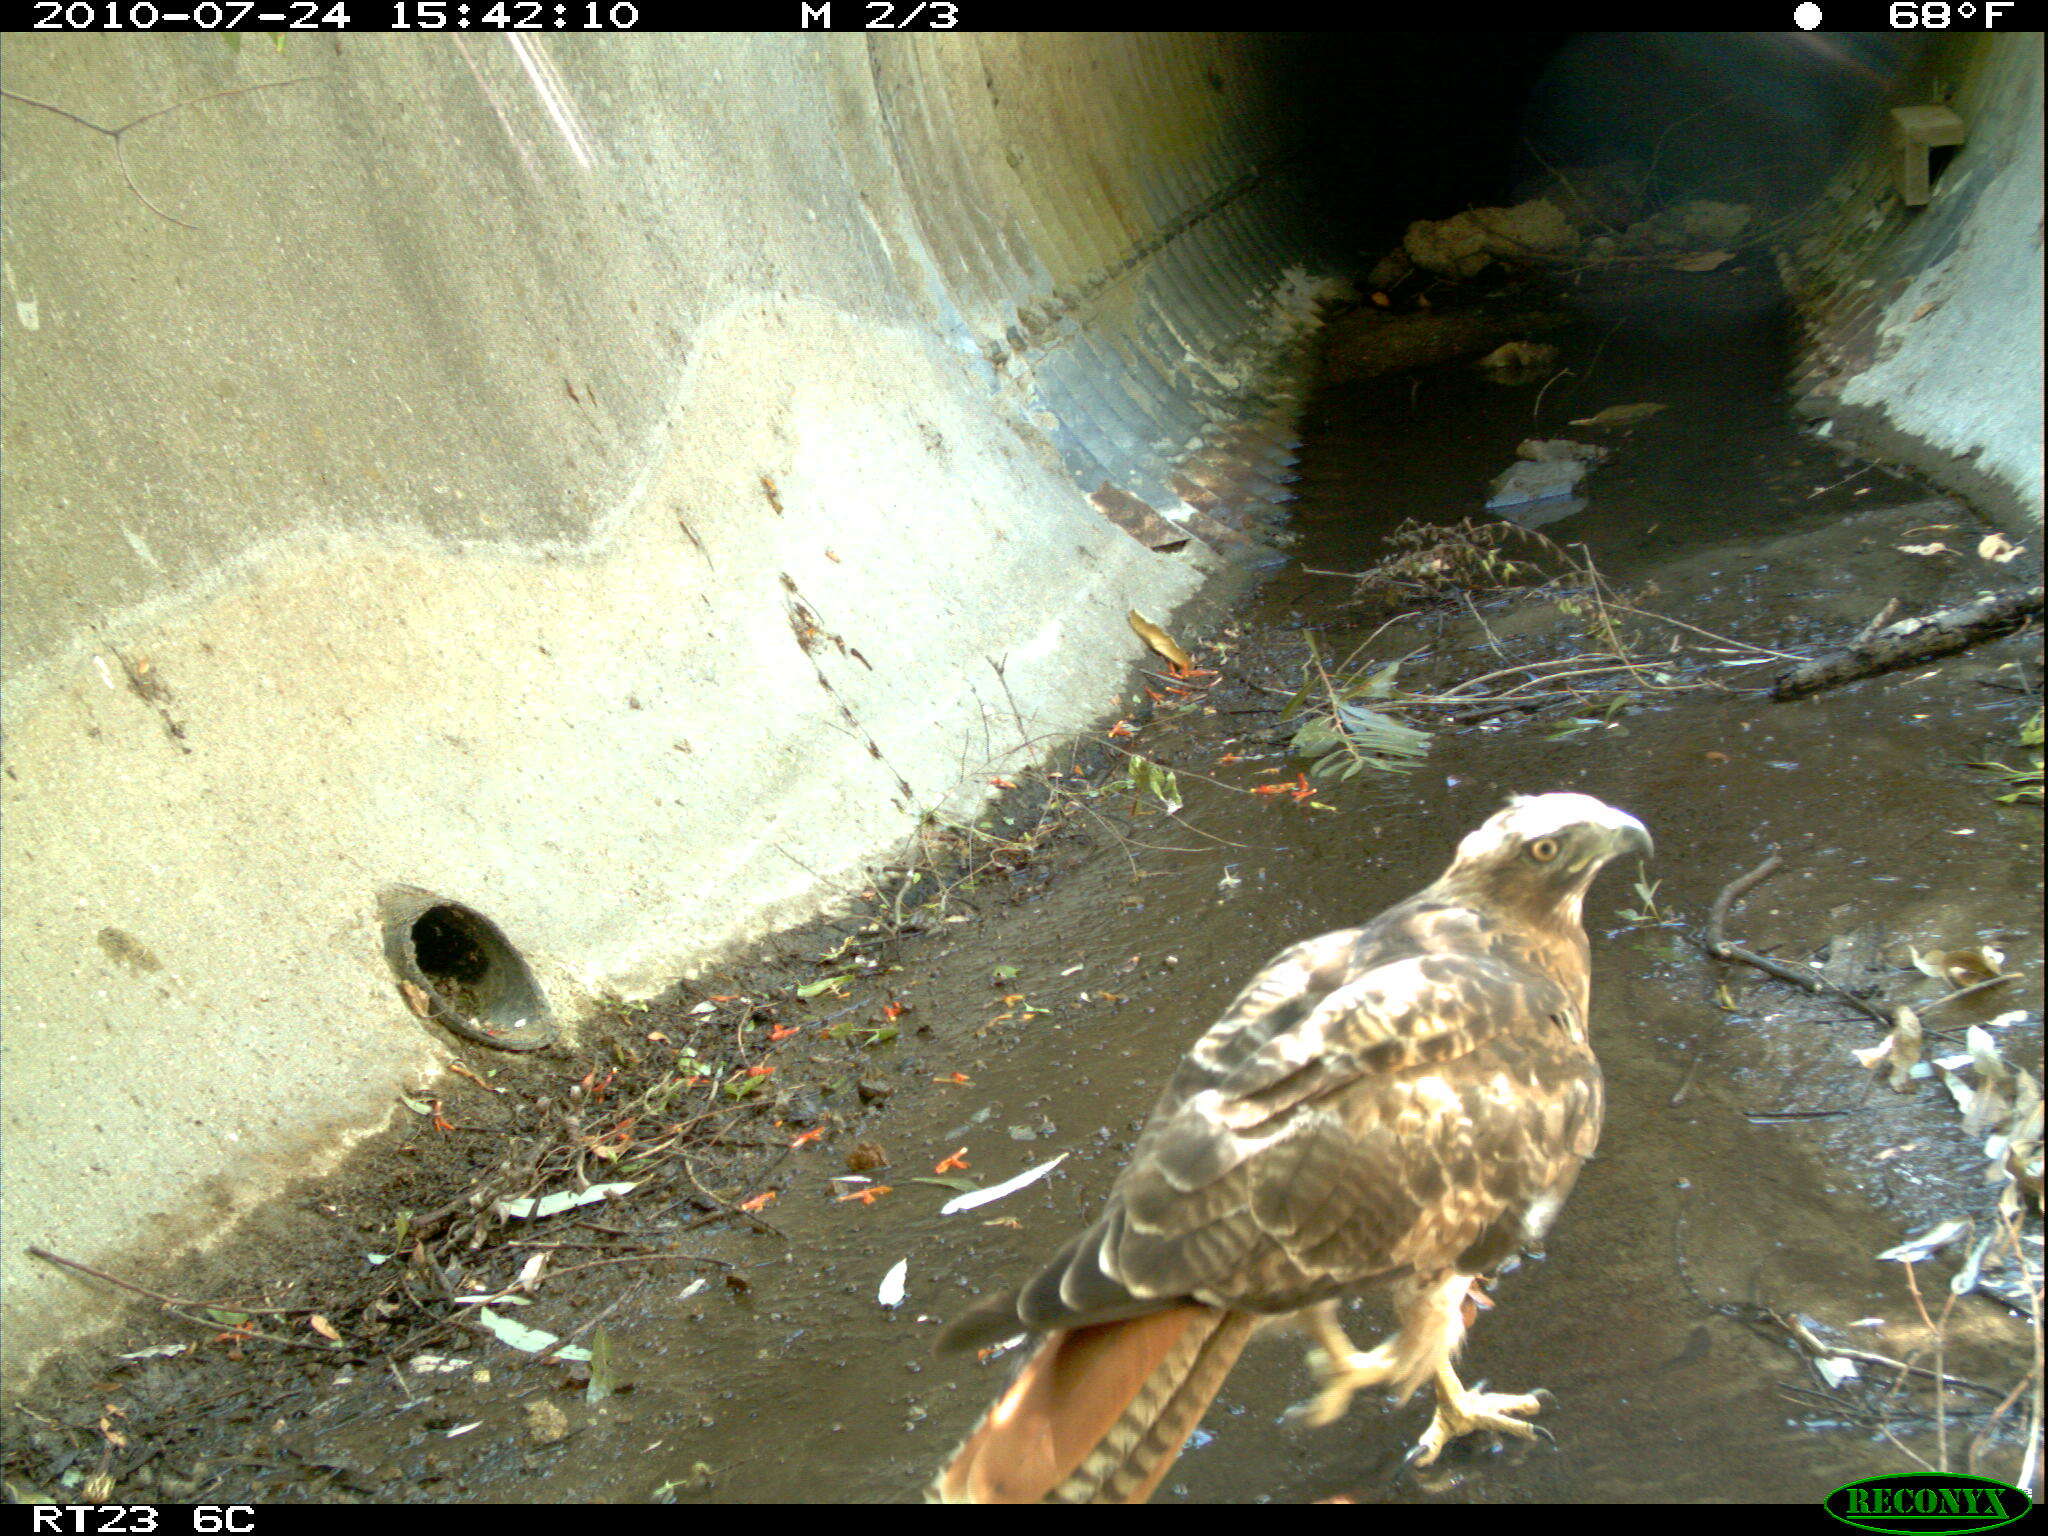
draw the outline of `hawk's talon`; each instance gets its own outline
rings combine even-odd
[[[1311,1398],[1288,1409],[1283,1417],[1287,1422],[1304,1423],[1311,1427],[1324,1427],[1345,1416],[1354,1394],[1387,1384],[1404,1369],[1401,1360],[1387,1343],[1371,1351],[1352,1352],[1336,1359],[1319,1347],[1309,1350],[1309,1362],[1319,1382],[1319,1391]]]
[[[1433,1464],[1451,1441],[1480,1431],[1523,1439],[1534,1439],[1540,1434],[1555,1442],[1547,1430],[1515,1416],[1537,1414],[1550,1396],[1541,1390],[1526,1394],[1500,1394],[1460,1388],[1453,1377],[1447,1382],[1439,1378],[1437,1413],[1410,1454],[1410,1464],[1424,1468]]]

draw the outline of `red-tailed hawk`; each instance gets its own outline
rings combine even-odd
[[[1588,1041],[1589,947],[1581,922],[1582,899],[1599,870],[1618,854],[1651,852],[1649,833],[1635,818],[1580,793],[1519,797],[1460,842],[1454,862],[1435,883],[1361,927],[1309,939],[1276,956],[1182,1060],[1099,1217],[1022,1288],[981,1302],[947,1328],[941,1349],[987,1344],[1027,1329],[1047,1336],[929,1490],[944,1501],[1141,1502],[1164,1477],[1258,1323],[1296,1313],[1315,1341],[1310,1357],[1320,1391],[1296,1413],[1318,1426],[1341,1417],[1355,1392],[1380,1388],[1402,1402],[1424,1381],[1434,1382],[1437,1413],[1414,1453],[1427,1464],[1449,1440],[1480,1429],[1530,1437],[1540,1397],[1468,1391],[1453,1372],[1475,1281],[1539,1242],[1599,1137],[1602,1078]],[[1341,1298],[1372,1283],[1391,1286],[1399,1331],[1371,1351],[1358,1351],[1337,1324]]]

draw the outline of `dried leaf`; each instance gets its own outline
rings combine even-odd
[[[1003,1198],[1043,1178],[1065,1160],[1068,1154],[1062,1153],[1052,1159],[991,1187],[958,1196],[941,1207],[940,1215],[949,1215],[981,1206]]]
[[[897,1262],[884,1276],[876,1298],[882,1307],[892,1309],[901,1305],[905,1299],[908,1262],[907,1257]]]
[[[1921,557],[1937,555],[1946,552],[1946,544],[1940,541],[1915,545],[1903,545],[1895,546],[1902,552]]]
[[[1971,1224],[1964,1220],[1950,1220],[1877,1255],[1877,1259],[1882,1262],[1918,1263],[1923,1261],[1968,1232]]]
[[[479,1323],[503,1343],[527,1353],[542,1353],[558,1343],[560,1336],[524,1325],[516,1320],[502,1316],[487,1307],[479,1307],[474,1315]],[[571,1346],[555,1350],[553,1358],[582,1362],[589,1362],[590,1350],[581,1347]],[[415,1359],[414,1368],[419,1369],[419,1361]]]
[[[1714,250],[1679,258],[1670,263],[1671,270],[1695,273],[1713,271],[1733,258],[1734,253],[1723,250]]]
[[[1974,946],[1950,950],[1931,950],[1923,954],[1909,947],[1910,962],[1925,974],[1956,988],[1971,986],[1998,978],[2002,975],[2003,952],[1990,946]]]
[[[1852,1051],[1856,1060],[1868,1070],[1889,1069],[1889,1086],[1896,1092],[1910,1092],[1913,1068],[1919,1063],[1924,1041],[1923,1031],[1917,1015],[1910,1009],[1901,1007],[1893,1012],[1893,1030],[1877,1046]]]
[[[1816,1356],[1813,1361],[1816,1370],[1831,1389],[1838,1389],[1845,1383],[1855,1379],[1861,1374],[1857,1362],[1846,1357],[1833,1355]]]
[[[494,1209],[502,1219],[536,1219],[556,1215],[563,1211],[625,1195],[638,1187],[636,1182],[600,1183],[579,1191],[564,1191],[538,1198],[529,1197],[495,1202]]]
[[[1575,419],[1570,424],[1584,426],[1621,426],[1645,420],[1667,408],[1664,403],[1642,402],[1608,407],[1588,417]]]
[[[1192,660],[1167,632],[1141,615],[1133,608],[1127,615],[1129,625],[1148,647],[1164,659],[1179,673],[1185,673],[1192,669]]]
[[[2001,533],[1994,532],[1981,539],[1976,551],[1980,557],[1996,563],[2008,563],[2023,552],[2024,546],[2014,544]]]
[[[308,1324],[315,1332],[337,1344],[342,1342],[342,1336],[330,1321],[322,1315],[316,1313],[309,1316]]]

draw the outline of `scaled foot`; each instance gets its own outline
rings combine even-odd
[[[1534,1415],[1553,1398],[1543,1390],[1527,1394],[1504,1394],[1465,1389],[1448,1369],[1437,1380],[1437,1412],[1410,1456],[1411,1466],[1431,1466],[1451,1440],[1482,1431],[1531,1439],[1544,1432],[1520,1416]]]
[[[1349,1351],[1334,1355],[1322,1348],[1310,1349],[1307,1360],[1321,1387],[1314,1397],[1287,1410],[1286,1419],[1318,1428],[1333,1423],[1347,1413],[1352,1397],[1358,1392],[1381,1387],[1396,1377],[1403,1363],[1388,1340],[1369,1352]]]

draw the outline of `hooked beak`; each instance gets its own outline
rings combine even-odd
[[[1648,830],[1640,821],[1624,812],[1617,812],[1613,830],[1613,841],[1616,854],[1633,853],[1643,857],[1653,857],[1655,852],[1653,840]]]

